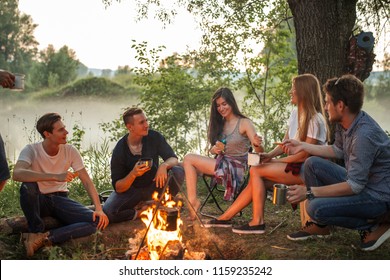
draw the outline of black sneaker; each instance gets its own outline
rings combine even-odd
[[[360,249],[364,251],[371,251],[376,249],[381,245],[389,238],[390,238],[390,224],[380,224],[375,230],[371,231],[360,231],[361,239]]]
[[[221,220],[213,219],[204,223],[204,227],[207,228],[216,227],[227,228],[232,226],[232,221],[230,220]]]
[[[330,236],[331,234],[328,226],[321,226],[311,221],[307,221],[305,225],[300,231],[290,234],[286,235],[288,239],[294,241],[306,240],[312,238],[318,237],[319,238],[325,238]]]
[[[265,233],[265,224],[258,225],[254,226],[250,226],[249,224],[245,224],[245,225],[235,227],[231,230],[235,233],[242,234],[261,234]]]

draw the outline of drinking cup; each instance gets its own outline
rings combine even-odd
[[[16,73],[14,74],[15,78],[14,87],[13,85],[12,90],[19,91],[25,90],[24,89],[25,79],[25,75],[21,74],[18,74]]]
[[[273,200],[272,200],[274,205],[284,205],[287,201],[287,196],[288,186],[287,186],[283,184],[274,184],[273,187]]]
[[[256,153],[248,153],[248,165],[251,166],[256,166],[260,164],[261,163],[261,159],[260,154]]]
[[[141,158],[138,163],[139,164],[144,164],[148,167],[152,167],[153,163],[153,159],[151,158]]]

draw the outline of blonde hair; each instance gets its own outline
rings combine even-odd
[[[299,138],[302,142],[306,140],[310,122],[317,113],[321,113],[325,119],[325,114],[323,102],[323,98],[321,93],[320,84],[318,80],[314,75],[310,74],[303,74],[293,78],[292,82],[295,88],[298,100],[298,112],[299,128],[298,132],[299,134]],[[326,127],[327,125],[326,121],[325,123]]]

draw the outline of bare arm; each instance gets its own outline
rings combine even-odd
[[[256,153],[259,153],[264,152],[264,148],[262,145],[262,137],[259,136],[256,132],[256,130],[251,120],[249,119],[243,119],[240,128],[240,133],[242,134],[246,134],[249,139],[251,142],[252,146],[253,146]]]
[[[267,153],[262,153],[261,156],[261,162],[264,163],[269,162],[274,158],[284,153],[283,148],[281,145],[276,145],[274,149],[271,151]],[[288,128],[283,139],[284,140],[288,139]]]
[[[102,208],[97,191],[90,177],[85,168],[81,169],[81,170],[77,171],[79,177],[93,203],[95,207],[95,210],[93,216],[93,221],[95,221],[96,217],[99,217],[98,229],[104,229],[109,223],[108,217],[106,215],[103,211]]]
[[[332,146],[322,145],[316,145],[304,142],[302,142],[292,139],[288,139],[284,141],[283,142],[283,148],[287,154],[296,154],[299,152],[304,151],[310,154],[311,155],[330,158],[335,158],[336,156],[332,148]]]
[[[283,158],[273,159],[272,162],[283,162],[285,163],[304,162],[310,154],[308,152],[304,151],[301,151],[297,153]],[[318,140],[311,138],[307,137],[306,139],[306,143],[313,144],[317,144],[318,142]]]
[[[167,171],[178,164],[178,162],[177,158],[173,157],[170,157],[160,165],[158,169],[154,180],[156,181],[156,186],[159,187],[163,187],[167,179]]]
[[[144,164],[140,165],[141,164],[135,164],[134,168],[123,178],[118,180],[115,184],[115,188],[116,192],[121,193],[127,191],[131,186],[136,178],[143,175],[143,174],[151,169],[151,167]]]
[[[48,181],[71,182],[77,175],[72,172],[68,171],[63,173],[56,174],[52,173],[44,173],[31,170],[31,165],[24,161],[17,161],[14,168],[13,176],[13,180],[23,182],[31,182]]]
[[[348,196],[354,194],[351,188],[347,182],[341,182],[335,184],[324,186],[318,187],[314,186],[310,186],[314,197],[329,197]],[[289,202],[293,203],[297,203],[306,199],[306,194],[307,188],[303,185],[293,185],[289,187],[287,198]]]

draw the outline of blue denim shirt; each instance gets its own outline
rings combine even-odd
[[[332,147],[337,157],[344,159],[347,172],[347,176],[346,180],[354,193],[365,192],[375,199],[382,201],[390,201],[390,139],[376,121],[363,111],[361,111],[347,130],[344,130],[340,124],[337,124],[335,130],[335,141]]]

